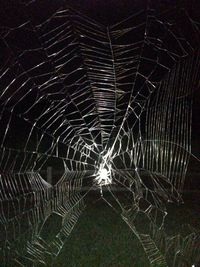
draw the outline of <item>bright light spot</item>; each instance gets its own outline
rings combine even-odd
[[[195,267],[194,263],[191,267]]]
[[[100,170],[100,174],[99,175],[101,180],[107,180],[108,178],[108,172],[106,168],[102,168],[104,169]]]
[[[95,179],[98,185],[100,186],[112,184],[112,178],[110,176],[110,171],[105,168],[101,166],[98,172],[96,179]]]

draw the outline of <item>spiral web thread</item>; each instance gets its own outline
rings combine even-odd
[[[85,207],[84,198],[96,185],[101,187],[102,198],[115,208],[104,196],[101,184],[94,182],[100,166],[110,169],[113,184],[105,185],[118,206],[122,217],[140,241],[148,257],[151,266],[182,266],[183,261],[187,261],[191,264],[199,259],[200,252],[196,242],[199,234],[194,232],[185,237],[177,236],[167,236],[164,231],[164,224],[166,215],[165,202],[182,202],[181,194],[191,153],[191,126],[192,92],[198,86],[199,60],[199,24],[190,18],[185,9],[178,12],[173,8],[164,14],[157,12],[153,7],[138,11],[120,23],[106,27],[67,7],[60,8],[39,24],[31,14],[36,1],[28,3],[21,3],[19,18],[15,26],[2,25],[0,33],[2,57],[0,64],[0,121],[1,125],[0,170],[0,198],[1,260],[5,266],[28,266],[42,264],[49,266],[59,253]],[[43,232],[51,215],[56,214],[63,220],[58,233],[50,240],[45,239]],[[52,185],[47,182],[43,172],[53,161],[64,169],[62,177],[57,177]],[[114,187],[129,192],[130,205],[126,206],[122,203],[113,189]],[[141,219],[147,223],[147,232],[140,231],[139,227]]]

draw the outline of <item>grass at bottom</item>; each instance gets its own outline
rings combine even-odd
[[[79,219],[62,250],[60,254],[55,260],[53,267],[136,267],[149,267],[149,263],[141,245],[128,226],[119,215],[114,212],[103,200],[94,203],[94,197],[88,199],[87,207]],[[180,233],[184,235],[188,234],[186,227],[181,227],[188,224],[200,230],[199,216],[200,212],[199,205],[199,195],[191,194],[186,194],[184,197],[185,201],[184,205],[167,204],[168,215],[165,221],[165,229],[167,234],[172,235]],[[47,224],[43,232],[44,237],[51,240],[60,229],[61,223],[61,217],[54,214],[51,221],[50,219],[51,224]],[[145,221],[141,221],[141,226],[142,230],[145,230]],[[16,267],[22,265],[15,265],[5,267]],[[125,202],[123,196],[120,201]],[[2,266],[1,263],[1,254],[0,257],[0,267]],[[31,266],[28,264],[24,264],[24,266]]]
[[[80,218],[63,249],[57,258],[54,265],[56,267],[122,267],[148,267],[149,265],[148,261],[139,242],[137,240],[128,226],[105,202],[101,201],[87,208]]]

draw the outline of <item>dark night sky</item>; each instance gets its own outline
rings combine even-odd
[[[58,9],[67,5],[95,20],[105,25],[110,25],[122,20],[135,13],[142,8],[142,9],[146,9],[148,6],[156,8],[157,15],[174,7],[177,7],[177,12],[183,8],[188,12],[190,18],[194,20],[199,20],[200,16],[200,0],[180,0],[176,1],[170,0],[109,0],[55,0],[57,1],[49,0],[34,0],[29,6],[29,12],[32,17],[32,20],[36,22],[43,21],[51,16]],[[1,6],[0,11],[0,25],[3,26],[15,27],[22,24],[23,22],[27,21],[28,15],[22,11],[20,3],[18,0],[1,0],[0,3]],[[197,85],[194,98],[193,127],[193,138],[198,141],[200,134],[200,124],[199,120],[200,102],[200,93]],[[200,155],[199,149],[195,147],[196,154]],[[24,1],[20,1],[22,2],[26,3],[30,1]]]
[[[32,15],[37,21],[41,20],[46,17],[47,18],[54,12],[61,7],[69,6],[98,21],[105,25],[110,25],[115,23],[123,19],[136,12],[140,9],[145,9],[147,6],[155,8],[159,12],[168,10],[176,6],[178,9],[185,8],[193,19],[198,20],[200,12],[200,1],[196,0],[132,0],[65,0],[58,0],[54,1],[50,0],[34,0],[29,6],[32,10]],[[20,10],[21,2],[28,3],[28,0],[6,0],[8,1],[1,0],[0,2],[1,8],[0,13],[1,25],[5,24],[9,21],[16,24],[22,16]]]
[[[80,11],[84,13],[98,21],[103,23],[104,25],[108,25],[113,24],[123,19],[136,12],[138,9],[150,7],[156,8],[157,11],[165,11],[173,7],[177,7],[178,9],[182,8],[186,8],[191,16],[196,19],[199,19],[200,7],[200,2],[197,0],[190,0],[192,1],[184,0],[109,0],[105,1],[99,0],[66,0],[65,3],[66,3],[75,9]]]
[[[200,21],[200,1],[198,0],[150,0],[77,0],[40,0],[30,1],[32,3],[28,6],[29,16],[25,11],[21,2],[28,3],[28,0],[0,0],[0,26],[4,26],[15,27],[27,21],[30,15],[32,20],[38,24],[40,20],[43,21],[48,18],[57,10],[62,7],[69,6],[95,20],[105,25],[110,25],[124,19],[142,9],[146,9],[148,5],[155,8],[158,15],[161,12],[166,11],[174,7],[177,7],[177,12],[183,8],[187,11],[191,19]],[[200,105],[198,88],[195,93],[194,104],[194,109],[195,113],[193,117],[194,119],[194,127],[196,132],[200,133],[198,110]]]

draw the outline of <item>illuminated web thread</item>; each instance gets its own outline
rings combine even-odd
[[[40,263],[51,264],[60,251],[84,208],[83,198],[94,185],[100,185],[102,192],[102,198],[114,208],[103,193],[103,187],[107,187],[117,204],[123,218],[141,242],[152,266],[180,266],[187,257],[190,263],[197,261],[200,254],[198,248],[192,249],[196,234],[192,234],[181,241],[179,236],[167,237],[164,233],[164,223],[166,215],[165,201],[182,201],[180,193],[184,185],[184,181],[191,152],[190,145],[192,92],[197,87],[199,67],[198,38],[199,34],[198,23],[185,19],[187,26],[191,28],[190,35],[177,22],[171,22],[170,17],[175,11],[171,10],[169,16],[165,15],[165,22],[151,10],[141,10],[127,19],[110,27],[106,27],[68,8],[59,9],[41,23],[36,23],[31,14],[33,1],[28,4],[20,6],[21,18],[19,25],[1,28],[1,48],[4,55],[0,69],[0,82],[3,88],[0,95],[1,151],[0,157],[1,185],[1,227],[4,237],[1,242],[1,254],[5,265],[13,262],[28,266]],[[43,231],[56,213],[62,221],[59,232],[50,240],[46,240]],[[47,183],[43,177],[45,168],[50,165],[63,170],[63,175],[55,177],[52,185]],[[124,206],[113,190],[113,185],[130,193],[130,207]],[[138,219],[141,215],[148,226],[148,233],[142,233],[138,227]],[[96,183],[89,182],[92,177],[99,178]],[[84,182],[88,189],[83,193]],[[182,257],[177,256],[177,251],[182,252]],[[184,10],[181,16],[185,18]]]

